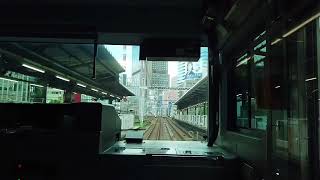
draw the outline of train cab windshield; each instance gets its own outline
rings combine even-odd
[[[200,47],[200,56],[197,61],[193,62],[183,61],[165,61],[160,59],[156,61],[147,61],[139,60],[140,46],[122,45],[106,45],[106,50],[110,52],[121,66],[126,70],[119,74],[119,82],[133,92],[135,96],[124,97],[121,101],[115,101],[114,104],[122,121],[122,134],[124,137],[133,130],[144,132],[143,136],[145,140],[193,141],[206,141],[207,135],[208,107],[207,99],[208,95],[208,47]]]

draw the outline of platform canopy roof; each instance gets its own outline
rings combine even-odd
[[[94,79],[93,74],[94,44],[74,44],[52,43],[23,43],[11,42],[9,43],[0,43],[0,49],[1,59],[4,63],[7,69],[25,74],[31,75],[40,78],[40,82],[44,82],[54,87],[58,87],[64,89],[69,89],[76,92],[94,95],[96,97],[116,97],[121,98],[125,96],[130,96],[134,95],[133,93],[121,84],[119,82],[119,73],[125,72],[121,66],[104,46],[105,45],[97,45],[96,68],[95,67],[96,74]],[[23,63],[37,68],[42,69],[46,72],[45,73],[41,73],[22,67]],[[63,81],[60,79],[56,78],[56,75],[71,80],[68,82]],[[79,83],[87,87],[78,87]],[[91,92],[94,88],[98,91]]]
[[[179,110],[195,105],[200,103],[208,101],[208,76],[206,76],[200,80],[190,89],[174,104],[177,105],[177,106]]]

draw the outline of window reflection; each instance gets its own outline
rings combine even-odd
[[[278,42],[271,44],[270,55],[270,85],[271,99],[270,103],[272,123],[273,141],[273,155],[287,160],[290,164],[291,169],[289,176],[294,179],[298,178],[308,179],[308,172],[306,166],[307,161],[310,157],[309,151],[310,139],[308,133],[312,127],[308,126],[313,122],[317,122],[318,116],[317,100],[319,96],[318,79],[319,70],[317,61],[319,60],[319,44],[316,37],[319,37],[319,27],[316,32],[316,23],[314,21]]]
[[[236,109],[237,113],[237,119],[236,123],[237,127],[247,128],[251,127],[249,125],[249,101],[248,96],[249,98],[248,89],[248,61],[250,60],[250,56],[249,58],[247,53],[244,56],[240,57],[237,61],[237,66],[235,70],[235,74],[236,82],[235,80],[236,86],[236,99],[237,105]]]
[[[265,130],[267,125],[267,110],[265,104],[265,85],[266,87],[265,78],[265,72],[266,50],[266,40],[263,40],[263,41],[254,47],[253,54],[253,59],[251,75],[252,78],[251,85],[251,128],[257,129],[261,129]]]
[[[272,141],[273,147],[272,158],[279,158],[288,163],[288,173],[289,179],[308,179],[308,170],[307,166],[308,162],[312,157],[309,151],[311,142],[310,134],[320,127],[314,127],[314,124],[319,124],[319,110],[318,103],[320,95],[319,89],[320,61],[320,20],[318,19],[281,38],[273,37],[271,42],[267,42],[265,35],[263,33],[253,40],[249,46],[244,48],[249,52],[242,55],[237,60],[233,70],[234,75],[232,80],[234,88],[232,92],[233,99],[236,99],[232,105],[236,107],[234,126],[242,133],[246,133],[249,131],[242,131],[243,128],[253,130],[266,130],[269,121],[272,133]]]
[[[267,126],[267,114],[265,86],[266,86],[265,77],[266,69],[265,65],[267,48],[266,47],[265,32],[263,32],[254,40],[253,44],[256,44],[250,49],[249,47],[249,52],[238,58],[236,66],[234,71],[235,71],[236,106],[236,111],[237,117],[236,124],[237,128],[241,128],[260,129],[265,130]]]

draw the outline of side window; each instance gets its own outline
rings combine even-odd
[[[252,54],[251,73],[250,71],[251,77],[251,82],[250,84],[251,94],[250,98],[251,102],[251,128],[257,129],[261,129],[265,130],[267,126],[267,117],[268,119],[267,112],[267,106],[266,91],[268,84],[266,80],[266,65],[265,67],[266,61],[266,50],[267,52],[266,44],[266,40],[262,39],[262,41],[258,42],[253,48]]]
[[[234,126],[238,129],[259,129],[264,130],[266,129],[268,116],[267,115],[267,101],[265,92],[267,84],[265,75],[266,71],[266,54],[267,50],[265,36],[265,32],[263,32],[253,40],[253,41],[247,49],[247,53],[243,53],[236,58],[236,62],[233,69],[234,73],[233,79],[235,88],[233,96],[235,96],[235,121]]]
[[[235,97],[236,95],[236,126],[240,128],[250,128],[249,123],[249,101],[248,96],[249,98],[249,90],[248,86],[249,84],[249,73],[248,69],[249,65],[248,60],[249,62],[250,58],[247,53],[237,60],[237,63],[235,69],[236,92]]]

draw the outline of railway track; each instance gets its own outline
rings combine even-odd
[[[165,129],[166,129],[168,136],[169,134],[169,139],[171,140],[175,140],[174,135],[168,124],[163,124],[165,125]]]
[[[167,121],[170,127],[174,132],[175,136],[174,135],[175,139],[175,140],[182,141],[188,140],[192,140],[192,137],[178,126],[174,123],[173,123],[171,119],[167,119]]]
[[[147,130],[144,135],[145,137],[145,139],[152,140],[160,140],[161,133],[160,130],[161,123],[159,122],[157,121],[159,120],[154,120]]]
[[[172,119],[168,118],[160,118],[152,120],[151,119],[151,124],[145,132],[144,135],[144,139],[149,140],[172,140],[179,141],[192,140],[192,136],[191,136],[181,127],[175,123]]]
[[[151,123],[151,124],[148,128],[144,133],[144,139],[149,139],[151,135],[154,130],[154,128],[155,124]]]
[[[180,131],[188,137],[186,138],[192,138],[192,137],[186,129],[181,126],[174,120],[170,119],[170,121],[178,130],[179,128],[179,132]]]
[[[199,141],[199,136],[200,138],[200,139],[204,140],[206,140],[202,138],[207,135],[206,134],[206,133],[201,132],[194,130],[186,131],[186,129],[182,126],[175,120],[172,120],[172,123],[176,125],[177,127],[191,138],[193,139],[190,139],[190,140],[194,139],[193,140]],[[192,135],[189,133],[192,132]]]
[[[158,128],[156,136],[157,137],[156,140],[161,140],[161,135],[163,134],[162,131],[162,124],[161,120],[157,120]]]

